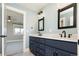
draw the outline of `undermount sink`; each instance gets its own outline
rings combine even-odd
[[[42,34],[38,34],[38,36],[42,36]]]
[[[61,37],[57,34],[44,34],[41,36],[50,37],[59,38]]]

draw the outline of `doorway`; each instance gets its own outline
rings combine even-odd
[[[23,38],[24,40],[24,28],[23,24],[24,16],[23,14],[13,9],[11,8],[13,7],[9,8],[9,6],[5,5],[4,12],[5,13],[4,20],[4,25],[5,31],[4,31],[7,36],[8,37],[4,38],[4,55],[9,56],[16,56],[16,54],[23,53],[23,49],[24,47],[23,46],[24,42]]]

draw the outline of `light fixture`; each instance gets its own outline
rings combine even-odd
[[[8,16],[8,22],[11,22],[11,16]]]
[[[38,11],[38,15],[42,14],[43,12],[44,11],[40,11],[39,13]]]

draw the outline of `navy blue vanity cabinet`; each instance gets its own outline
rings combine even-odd
[[[29,46],[30,50],[34,55],[39,56],[44,56],[45,54],[45,48],[44,43],[44,39],[38,38],[39,37],[34,37],[30,36],[29,39],[30,37],[29,44],[30,42]]]
[[[57,49],[55,49],[55,56],[76,56],[76,54],[70,53],[63,50]]]
[[[46,41],[46,45],[50,46],[51,48],[55,48],[56,52],[59,48],[59,50],[63,52],[63,51],[69,53],[71,55],[77,55],[77,42],[74,42],[64,41],[53,39],[47,39]],[[63,55],[63,54],[62,53],[62,55]],[[68,56],[69,56],[69,55],[68,54]]]
[[[77,42],[75,42],[64,41],[53,39],[43,38],[30,36],[29,39],[30,37],[29,44],[30,42],[29,46],[30,50],[34,55],[39,56],[76,56],[77,54]]]
[[[55,49],[51,47],[47,46],[45,46],[45,55],[48,56],[54,56],[55,55],[54,51],[55,53]]]
[[[36,44],[35,40],[34,42],[35,38],[33,39],[31,36],[30,39],[29,44],[30,42],[29,47],[31,52],[36,55]]]

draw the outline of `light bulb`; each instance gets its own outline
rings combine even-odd
[[[11,22],[11,20],[8,20],[8,22]]]

